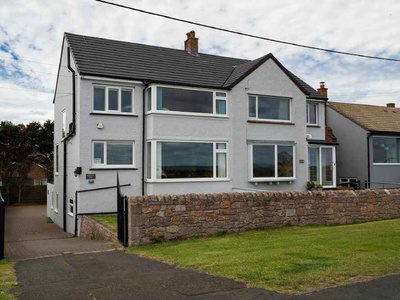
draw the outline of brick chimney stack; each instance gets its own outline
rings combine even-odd
[[[328,90],[329,89],[325,88],[325,82],[320,82],[320,88],[317,89],[318,92],[325,97],[328,97]]]
[[[193,31],[188,32],[186,41],[184,43],[184,47],[187,52],[195,56],[199,55],[198,54],[198,38],[195,37],[195,31],[191,30]]]
[[[391,108],[395,108],[395,103],[388,103],[387,102],[386,107]]]

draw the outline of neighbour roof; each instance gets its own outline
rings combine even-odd
[[[360,104],[348,103],[329,102],[328,104],[331,108],[352,121],[360,126],[366,130],[376,132],[400,132],[400,108],[396,108],[377,106]]]
[[[230,89],[247,76],[268,59],[273,59],[288,76],[309,98],[328,100],[314,89],[282,66],[272,54],[261,57],[252,61],[243,59],[233,58],[200,53],[196,56],[182,50],[147,45],[65,33],[66,38],[71,49],[78,71],[82,75],[90,75],[115,78],[157,82],[162,83],[213,88]]]

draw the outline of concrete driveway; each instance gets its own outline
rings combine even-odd
[[[36,258],[62,254],[67,253],[76,253],[112,250],[121,246],[109,242],[87,240],[75,237],[62,231],[62,229],[56,225],[48,222],[46,215],[46,206],[40,205],[33,206],[6,206],[5,233],[5,257],[10,259],[17,260]]]

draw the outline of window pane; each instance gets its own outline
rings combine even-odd
[[[121,112],[132,112],[132,90],[121,90]]]
[[[319,173],[319,148],[309,148],[308,152],[309,156],[309,180],[311,181],[320,182]]]
[[[157,110],[178,111],[183,112],[206,113],[213,113],[213,92],[178,89],[162,87],[157,87]]]
[[[388,137],[373,137],[373,163],[400,163],[400,139],[396,138]]]
[[[260,96],[258,98],[258,118],[264,119],[281,120],[290,120],[290,103],[289,99],[283,99],[270,97]]]
[[[226,93],[222,92],[216,92],[216,96],[219,97],[226,97]]]
[[[108,143],[107,146],[107,165],[133,165],[132,148],[133,147],[131,143],[127,144],[118,143],[114,144]]]
[[[216,156],[216,172],[217,172],[216,176],[219,178],[226,178],[227,176],[227,170],[226,157],[226,153],[217,153]]]
[[[310,124],[317,124],[317,112],[318,104],[313,103],[309,103],[307,106],[307,123]]]
[[[275,146],[269,146],[253,145],[253,178],[268,177],[275,177]]]
[[[104,143],[94,143],[94,159],[93,163],[96,164],[104,164]]]
[[[226,149],[227,146],[226,143],[217,143],[216,145],[216,149]]]
[[[171,142],[157,142],[157,158],[158,160],[157,165],[160,170],[157,173],[157,178],[164,178],[168,179],[179,178],[206,178],[213,177],[213,144],[211,143]]]
[[[150,179],[152,178],[151,171],[151,143],[149,142],[147,142],[147,178]]]
[[[256,117],[256,97],[254,96],[250,96],[249,99],[249,117]]]
[[[110,110],[118,110],[118,89],[109,89],[109,96],[108,103],[109,101],[108,108]]]
[[[101,111],[105,111],[105,88],[95,87],[94,90],[93,109],[94,110]]]
[[[216,102],[216,114],[219,114],[226,115],[226,101],[224,100],[217,99]]]
[[[146,91],[146,97],[147,111],[148,111],[152,110],[151,95],[151,87],[149,87]]]
[[[278,177],[293,177],[294,172],[293,171],[293,146],[278,146]]]

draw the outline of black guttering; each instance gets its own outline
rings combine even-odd
[[[70,47],[67,47],[67,62],[68,68],[72,74],[72,123],[69,124],[69,131],[67,135],[63,141],[63,166],[64,164],[63,171],[63,231],[65,232],[67,229],[66,219],[67,213],[67,142],[75,135],[76,123],[76,84],[75,75],[76,77],[75,71],[71,66],[71,62],[70,58],[71,54]]]

